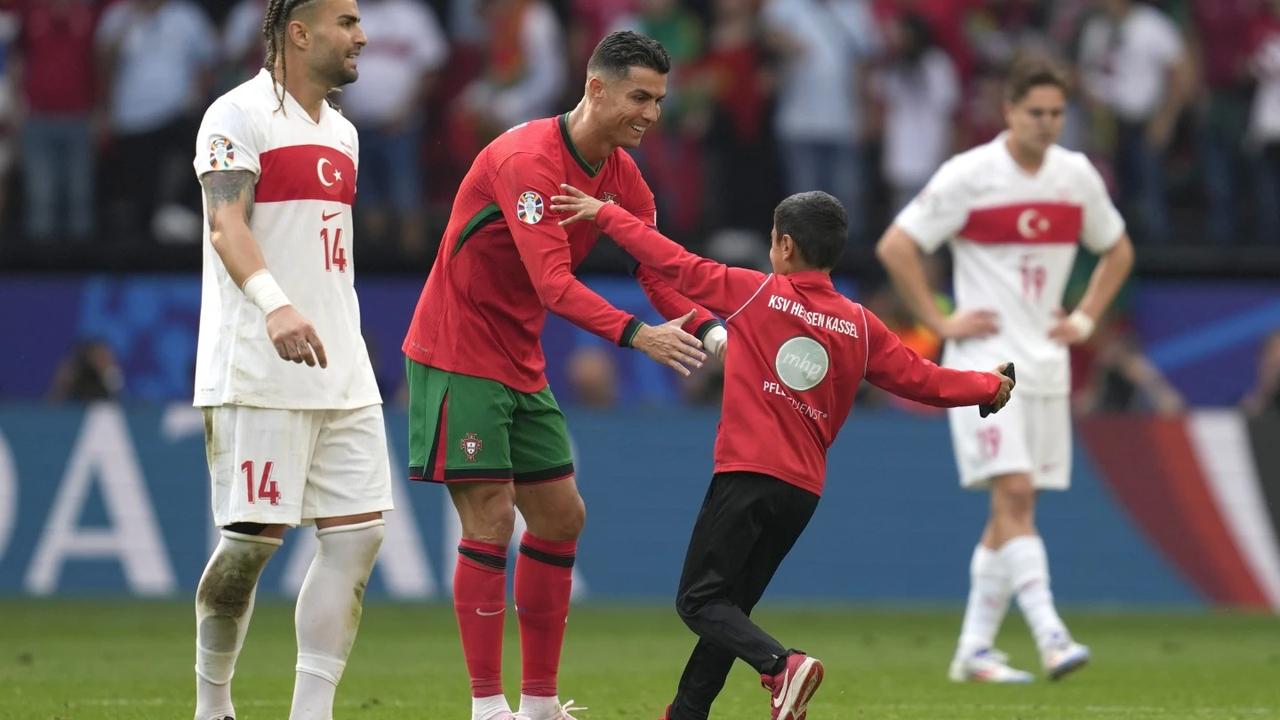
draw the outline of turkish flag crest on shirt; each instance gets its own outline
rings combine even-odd
[[[1078,242],[1083,224],[1083,208],[1077,204],[1062,202],[1030,202],[975,209],[971,211],[964,226],[956,235],[976,243],[993,244],[1065,244]]]
[[[255,194],[255,203],[278,202],[297,200],[312,200],[335,201],[350,205],[354,203],[356,173],[354,163],[350,157],[336,148],[319,145],[296,145],[279,148],[262,153],[260,157],[261,171]]]

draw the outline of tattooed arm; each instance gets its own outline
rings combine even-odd
[[[325,350],[312,325],[287,299],[266,270],[266,264],[260,248],[249,227],[254,205],[255,175],[248,171],[233,170],[206,173],[200,177],[205,196],[211,243],[232,279],[265,312],[267,334],[282,359],[309,365],[328,366]],[[261,286],[269,285],[265,292]]]
[[[206,173],[200,178],[205,197],[206,213],[210,231],[210,241],[236,285],[242,287],[248,278],[266,266],[262,253],[249,227],[254,205],[255,175],[250,171],[234,170]]]

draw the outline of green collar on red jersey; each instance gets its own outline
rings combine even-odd
[[[567,147],[571,154],[586,174],[590,177],[595,177],[600,171],[604,163],[603,161],[593,168],[582,156],[574,144],[570,135],[568,127],[568,121],[569,113],[565,113],[558,117],[558,125],[563,139]]]

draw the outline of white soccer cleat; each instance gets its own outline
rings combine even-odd
[[[512,720],[578,720],[569,712],[578,712],[587,710],[588,708],[584,706],[575,706],[573,698],[566,702],[551,709],[551,713],[540,715],[531,712],[516,714]]]
[[[958,656],[952,661],[948,675],[952,682],[1008,683],[1021,684],[1033,682],[1034,677],[1031,673],[1013,668],[1008,665],[1008,655],[994,648],[986,648],[964,656]]]
[[[575,706],[573,698],[564,703],[559,710],[559,715],[554,716],[553,720],[577,720],[570,714],[570,711],[578,712],[587,710],[588,708],[584,706]]]
[[[1076,642],[1068,637],[1050,648],[1042,654],[1042,661],[1047,676],[1052,680],[1058,680],[1087,664],[1091,657],[1090,649],[1086,646]]]

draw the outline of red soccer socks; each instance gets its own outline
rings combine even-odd
[[[467,669],[471,679],[473,697],[487,697],[502,694],[501,671],[506,582],[505,575],[507,556],[506,548],[499,545],[463,539],[458,546],[459,555],[454,577],[453,597]]]
[[[547,697],[556,696],[558,669],[570,601],[573,567],[576,551],[576,541],[549,541],[538,538],[527,532],[522,537],[515,573],[515,596],[520,632],[523,676],[522,691],[524,695]]]

